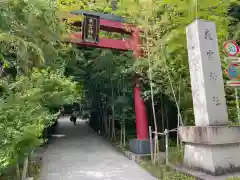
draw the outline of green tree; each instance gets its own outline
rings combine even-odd
[[[92,103],[89,103],[92,110],[104,107],[105,110],[98,110],[101,115],[106,114],[106,108],[98,103],[103,101],[111,104],[107,107],[115,107],[107,114],[116,114],[112,112],[117,108],[111,99],[112,94],[111,89],[119,89],[119,78],[123,76],[125,77],[124,70],[131,73],[126,75],[129,77],[135,73],[140,74],[144,89],[143,96],[147,102],[152,99],[152,91],[153,89],[154,104],[155,108],[160,107],[160,111],[156,110],[158,115],[158,126],[166,123],[167,119],[166,111],[171,108],[172,104],[178,109],[179,120],[191,126],[194,122],[191,91],[186,43],[186,36],[185,32],[186,26],[198,17],[205,19],[214,21],[217,26],[217,31],[219,42],[219,48],[229,36],[237,39],[239,33],[238,28],[239,22],[236,9],[234,10],[235,16],[229,16],[228,9],[232,6],[236,7],[237,1],[222,1],[214,0],[210,4],[205,0],[198,4],[194,1],[185,0],[181,1],[172,0],[156,1],[158,0],[146,1],[122,0],[118,2],[116,11],[112,12],[110,2],[106,1],[96,1],[95,5],[89,8],[89,5],[86,9],[108,13],[114,13],[127,18],[129,22],[138,25],[143,31],[142,35],[143,47],[147,55],[140,61],[132,61],[128,67],[124,67],[122,63],[127,63],[121,55],[115,53],[114,57],[108,53],[102,53],[103,51],[91,51],[83,54],[79,52],[79,57],[78,64],[75,68],[75,75],[80,79],[86,79],[88,85],[84,86],[87,94],[86,98]],[[230,118],[232,120],[236,117],[234,103],[231,98],[233,94],[231,90],[226,88],[229,106]],[[130,78],[125,79],[128,85],[128,90],[127,94],[131,94]],[[112,59],[118,59],[119,64],[112,63]],[[113,99],[117,99],[117,95],[113,95]],[[125,91],[120,88],[121,94]],[[223,69],[226,63],[223,61]],[[112,72],[118,73],[110,73],[109,66]],[[232,26],[229,31],[229,24]],[[223,52],[220,57],[223,59]],[[116,83],[114,79],[118,79]],[[132,101],[132,97],[128,96]],[[121,71],[116,70],[121,68]],[[121,38],[123,36],[117,35]]]
[[[36,147],[43,142],[42,135],[43,129],[51,125],[56,115],[53,109],[57,108],[66,103],[72,103],[76,98],[82,94],[81,88],[76,91],[76,85],[71,78],[65,78],[64,73],[65,63],[74,57],[71,56],[72,47],[62,42],[63,36],[67,31],[67,27],[63,24],[58,16],[58,10],[56,4],[52,1],[48,0],[44,1],[7,0],[0,2],[0,18],[1,22],[0,29],[0,59],[1,63],[0,96],[0,143],[1,147],[0,152],[0,173],[13,164],[17,164],[17,178],[20,179],[20,172],[22,169],[22,179],[26,178],[27,162],[29,153]],[[18,165],[23,163],[24,158],[24,168]]]
[[[0,1],[0,18],[1,22],[0,29],[0,56],[2,61],[8,62],[9,67],[13,67],[17,69],[18,73],[26,73],[30,69],[34,67],[38,67],[43,65],[58,68],[64,66],[64,60],[62,58],[67,50],[67,46],[62,43],[62,37],[65,32],[65,27],[57,15],[58,10],[55,5],[54,1],[43,1],[39,0],[33,1],[27,1],[21,0],[17,1],[13,0]]]
[[[19,158],[22,158],[27,153],[31,152],[34,148],[42,143],[41,135],[46,124],[50,126],[54,115],[48,110],[51,108],[60,106],[66,103],[71,103],[76,99],[75,84],[69,79],[64,77],[60,74],[53,72],[44,70],[40,71],[35,70],[29,77],[25,76],[21,76],[17,78],[17,81],[13,82],[2,81],[1,85],[5,91],[4,91],[0,101],[1,113],[0,117],[1,137],[2,142],[1,147],[1,168],[3,168],[9,164],[17,160],[21,162]]]

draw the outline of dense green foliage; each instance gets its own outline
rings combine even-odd
[[[1,22],[0,29],[1,34],[0,38],[1,42],[0,47],[1,45],[1,60],[5,60],[8,61],[10,67],[15,66],[19,73],[26,72],[30,68],[34,67],[39,66],[43,63],[47,65],[56,66],[56,65],[61,66],[63,65],[63,61],[60,56],[65,52],[64,46],[61,42],[61,37],[64,32],[64,25],[60,22],[58,17],[56,16],[57,10],[52,2],[53,1],[43,1],[39,0],[35,1],[21,1],[8,0],[1,2],[0,12],[1,12],[0,18]]]
[[[119,122],[124,122],[124,120],[128,120],[128,125],[130,125],[132,130],[135,128],[134,121],[132,92],[133,60],[130,53],[123,54],[121,53],[108,50],[102,50],[98,49],[94,50],[90,48],[91,49],[81,49],[81,54],[79,54],[79,59],[76,61],[71,61],[66,70],[66,73],[71,75],[75,77],[77,81],[82,81],[85,89],[86,104],[85,105],[84,110],[90,110],[89,115],[91,115],[93,128],[98,131],[100,129],[107,134],[110,135],[108,130],[109,126],[112,127],[112,122],[116,120]],[[112,132],[112,136],[114,136],[114,132]]]
[[[45,126],[51,125],[51,120],[54,119],[53,115],[49,110],[53,107],[58,107],[65,103],[73,102],[75,96],[74,87],[75,86],[70,79],[65,78],[59,74],[52,72],[48,72],[44,70],[40,71],[35,70],[29,77],[25,76],[20,76],[14,81],[10,82],[6,80],[1,80],[1,86],[4,90],[0,99],[0,117],[1,139],[1,149],[0,153],[1,159],[1,165],[5,167],[6,166],[13,161],[19,160],[19,158],[30,152],[35,147],[42,143],[41,135]]]
[[[201,4],[197,6],[195,1],[185,0],[180,1],[174,0],[155,0],[151,1],[141,0],[122,0],[118,2],[118,9],[114,13],[127,18],[130,23],[136,24],[144,30],[142,36],[143,48],[147,55],[136,62],[129,52],[124,53],[108,50],[75,47],[62,42],[62,37],[68,33],[69,28],[61,21],[59,16],[64,12],[80,8],[108,13],[112,13],[110,2],[99,0],[91,1],[62,0],[58,1],[44,0],[29,1],[25,0],[5,0],[0,2],[0,62],[1,67],[0,100],[0,169],[3,170],[11,164],[18,163],[37,146],[42,143],[41,135],[44,127],[51,125],[56,112],[52,110],[58,109],[61,105],[71,103],[80,95],[83,110],[82,115],[91,115],[91,124],[96,131],[100,130],[114,140],[121,128],[121,134],[125,134],[125,126],[129,138],[135,137],[135,120],[133,104],[132,80],[134,75],[138,74],[142,83],[143,96],[147,105],[150,125],[154,125],[153,120],[154,115],[151,101],[154,101],[158,130],[171,129],[176,125],[177,119],[183,120],[184,124],[194,124],[190,81],[187,57],[185,27],[198,16],[202,18],[216,21],[220,48],[225,40],[229,38],[238,39],[239,33],[239,4],[236,0],[228,1],[213,0],[210,5],[207,0],[201,0]],[[226,88],[230,121],[236,119],[236,110],[232,89]],[[123,38],[122,34],[106,33],[101,33],[102,36]],[[225,56],[221,52],[221,59]],[[223,60],[223,69],[226,64]],[[73,79],[65,77],[73,76]],[[230,6],[234,8],[229,11]]]
[[[189,24],[197,17],[214,21],[217,26],[217,31],[219,43],[219,48],[222,48],[223,41],[224,41],[232,37],[228,37],[228,26],[230,19],[227,13],[230,6],[233,1],[211,1],[211,5],[206,1],[202,1],[196,8],[196,2],[187,0],[179,1],[171,0],[161,1],[162,2],[156,1],[149,2],[141,1],[132,5],[138,8],[132,8],[124,12],[129,12],[128,16],[132,17],[133,19],[145,29],[147,29],[143,36],[145,44],[145,48],[148,53],[147,57],[140,61],[143,71],[139,72],[145,77],[148,76],[145,81],[145,83],[149,84],[149,74],[146,70],[149,66],[150,61],[151,66],[154,93],[157,99],[162,92],[178,104],[179,108],[184,124],[192,124],[193,122],[192,98],[190,85],[190,81],[187,56],[185,28]],[[229,118],[232,120],[237,116],[233,110]],[[125,2],[122,8],[129,9],[129,4]],[[222,60],[224,56],[220,49]],[[149,87],[144,91],[149,93]],[[235,19],[236,25],[240,22]],[[229,106],[230,110],[236,107]],[[132,9],[136,9],[134,13],[132,13]],[[233,34],[239,33],[236,31],[231,33]],[[149,8],[145,9],[147,3]],[[225,65],[223,61],[223,69]]]
[[[25,157],[28,157],[32,150],[43,143],[42,135],[44,128],[52,125],[54,119],[56,119],[56,110],[62,105],[68,103],[72,103],[80,93],[76,95],[76,85],[71,78],[67,78],[63,75],[65,60],[69,60],[70,53],[72,48],[62,43],[62,37],[66,30],[65,25],[62,23],[57,15],[58,9],[52,1],[45,1],[39,0],[33,1],[17,0],[0,1],[0,60],[1,64],[0,83],[0,155],[0,174],[11,165],[18,164],[22,164]],[[17,174],[19,179],[19,171],[21,171],[21,166],[17,166]]]
[[[237,1],[222,1],[214,0],[210,4],[205,0],[198,4],[194,1],[185,0],[181,1],[172,0],[156,1],[145,1],[123,0],[118,2],[118,9],[114,12],[111,11],[111,3],[103,1],[96,1],[94,6],[86,5],[82,6],[83,8],[108,13],[113,13],[127,18],[130,23],[136,24],[140,27],[145,30],[142,35],[143,47],[146,53],[145,57],[138,61],[133,61],[130,56],[125,56],[104,50],[86,51],[81,48],[80,59],[80,65],[74,64],[74,74],[70,74],[84,81],[85,88],[87,93],[88,107],[92,112],[93,120],[105,125],[100,125],[102,130],[109,134],[109,127],[115,126],[112,120],[120,122],[126,122],[130,125],[126,126],[129,132],[135,128],[129,124],[134,125],[134,114],[132,102],[132,80],[130,75],[139,74],[143,85],[143,96],[147,105],[150,123],[152,125],[153,114],[151,104],[151,84],[153,88],[154,105],[156,110],[156,116],[158,127],[161,131],[165,128],[172,128],[176,125],[177,117],[185,124],[190,125],[194,123],[192,100],[186,43],[186,37],[185,32],[186,26],[192,22],[197,17],[214,21],[216,23],[219,42],[219,48],[222,48],[223,41],[230,39],[238,39],[239,31],[239,19],[237,19]],[[230,120],[235,121],[237,116],[233,90],[226,87],[227,100]],[[117,98],[123,100],[128,113],[125,118],[123,114],[124,108],[116,104]],[[116,36],[116,34],[110,33],[103,33],[102,36]],[[226,63],[222,60],[222,67],[225,68]],[[81,2],[68,0],[73,4]],[[220,49],[221,58],[224,59],[224,55]],[[116,110],[119,106],[121,110],[117,114]],[[231,7],[235,7],[235,10],[230,10]],[[150,70],[151,72],[152,80],[150,80]],[[118,37],[123,37],[119,33]],[[228,11],[231,12],[229,17]],[[125,94],[127,98],[123,97]]]

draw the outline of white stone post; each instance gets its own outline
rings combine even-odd
[[[219,53],[217,36],[215,23],[209,21],[197,19],[191,24],[186,29],[187,36],[188,56],[191,81],[193,103],[195,120],[195,126],[189,127],[181,127],[179,130],[180,137],[185,144],[184,165],[188,167],[206,172],[213,175],[221,175],[227,172],[232,172],[240,169],[240,127],[228,127],[228,116],[226,103],[220,58]]]

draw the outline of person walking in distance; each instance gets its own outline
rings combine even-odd
[[[73,111],[72,116],[71,114],[70,121],[71,121],[75,124],[73,125],[76,125],[76,121],[78,114],[78,112],[74,107]]]

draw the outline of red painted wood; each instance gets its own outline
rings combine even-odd
[[[120,40],[114,40],[105,38],[101,38],[101,39],[98,44],[97,42],[96,44],[94,43],[82,42],[78,40],[74,40],[70,41],[71,43],[76,44],[82,46],[86,46],[99,48],[112,49],[124,51],[126,51],[130,50],[128,45],[127,44]]]
[[[83,46],[89,46],[99,48],[104,48],[120,50],[125,51],[132,50],[131,45],[133,43],[129,42],[132,40],[131,39],[121,40],[117,40],[105,38],[101,38],[99,42],[100,43],[94,43],[82,42],[82,38],[81,33],[77,32],[79,33],[74,33],[72,34],[70,39],[69,42]]]
[[[135,57],[138,58],[142,56],[143,56],[143,54],[141,46],[140,31],[137,29],[135,29],[132,34],[130,42],[131,48],[132,46],[133,52]]]
[[[136,127],[137,139],[142,140],[147,140],[148,138],[148,123],[146,109],[145,104],[142,98],[141,97],[141,91],[140,87],[135,86],[134,89],[133,93],[134,95],[134,103],[135,109],[136,123]]]
[[[130,34],[132,33],[127,30],[127,29],[131,28],[132,30],[134,27],[133,25],[125,24],[121,22],[116,22],[108,20],[102,19],[100,19],[100,29],[108,32],[114,32],[126,34]]]
[[[140,140],[147,140],[148,138],[148,123],[146,107],[144,101],[141,96],[141,90],[137,81],[135,81],[134,90],[134,101],[136,120],[136,126],[137,138]],[[132,33],[131,42],[131,46],[133,50],[134,55],[136,59],[143,55],[141,47],[140,32],[139,30],[135,29],[136,30]]]

